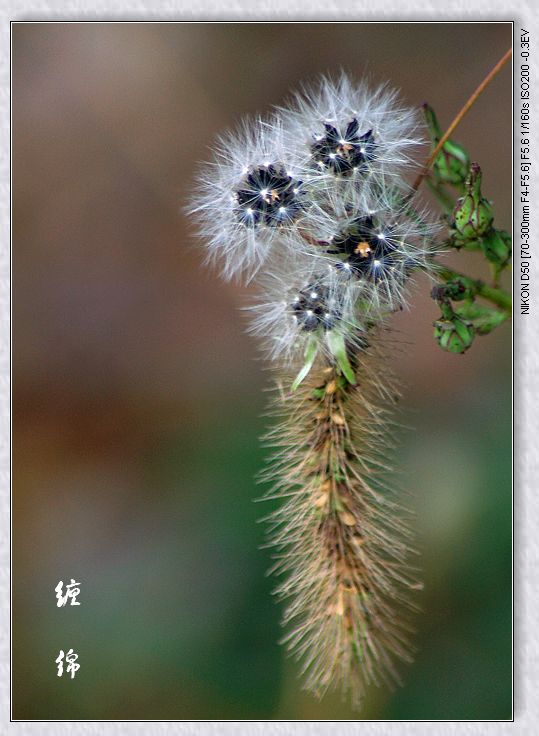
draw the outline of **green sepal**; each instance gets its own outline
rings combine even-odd
[[[344,337],[342,333],[331,330],[327,334],[327,340],[329,348],[337,363],[343,375],[351,385],[356,385],[356,378],[352,368],[348,359]]]
[[[458,250],[478,251],[481,246],[481,238],[467,238],[460,234],[455,228],[455,222],[453,221],[451,226],[450,235],[448,242],[449,246]]]
[[[463,319],[472,323],[478,335],[484,335],[488,334],[505,321],[510,316],[506,313],[491,307],[481,305],[474,302],[458,306],[454,311]]]
[[[512,239],[509,233],[492,228],[483,238],[481,242],[481,248],[486,258],[500,270],[504,268],[510,260],[512,251],[511,247],[512,243]]]
[[[462,318],[454,313],[451,319],[442,319],[434,322],[434,336],[440,347],[445,351],[458,354],[464,353],[472,345],[475,334],[475,327],[471,322]]]
[[[295,391],[306,377],[310,371],[312,367],[316,357],[319,345],[319,340],[314,336],[312,336],[307,343],[304,354],[305,363],[304,364],[294,381],[290,390]]]
[[[470,321],[457,318],[454,318],[453,321],[454,328],[456,333],[464,345],[468,348],[471,343],[475,332],[473,324]]]

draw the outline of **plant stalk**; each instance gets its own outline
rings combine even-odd
[[[445,267],[440,267],[436,273],[445,281],[460,278],[464,278],[471,283],[475,295],[480,296],[498,307],[504,311],[510,316],[512,312],[512,300],[511,295],[502,289],[489,286],[480,280],[471,279],[456,271]]]
[[[512,56],[512,49],[510,48],[485,77],[461,109],[457,114],[448,128],[429,157],[422,171],[417,178],[413,186],[413,191],[417,190],[433,164],[445,143],[460,123],[466,114],[489,84]]]

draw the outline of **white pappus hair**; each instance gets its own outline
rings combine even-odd
[[[260,296],[256,303],[249,307],[252,317],[250,331],[259,336],[270,360],[277,361],[286,368],[297,369],[303,360],[307,345],[314,343],[318,352],[331,361],[331,350],[329,344],[332,335],[339,334],[354,348],[359,349],[363,343],[368,327],[360,312],[356,307],[361,288],[359,281],[352,279],[344,280],[339,272],[329,260],[315,256],[307,261],[309,268],[304,267],[301,259],[297,259],[296,267],[291,269],[290,258],[281,258],[278,265],[274,264],[270,272],[260,279]]]
[[[272,118],[267,121],[258,118],[252,121],[244,120],[238,131],[220,136],[213,150],[213,159],[200,171],[197,187],[188,210],[199,223],[199,233],[206,245],[210,259],[216,259],[222,267],[222,275],[226,278],[242,274],[249,280],[266,260],[275,245],[286,234],[295,232],[300,226],[310,202],[300,175],[304,165],[285,143],[282,127],[278,119]]]
[[[414,155],[423,142],[418,111],[400,103],[397,91],[385,85],[373,86],[364,81],[355,84],[345,73],[335,78],[321,77],[317,83],[306,86],[293,97],[292,103],[279,109],[285,129],[303,152],[309,153],[309,173],[313,182],[322,183],[330,179],[339,179],[341,187],[359,185],[364,190],[377,185],[383,180],[398,185],[402,183],[402,174],[415,165]]]

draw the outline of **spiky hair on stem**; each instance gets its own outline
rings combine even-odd
[[[369,684],[400,683],[397,662],[411,662],[409,610],[415,608],[412,593],[421,587],[410,564],[412,536],[407,521],[408,513],[397,502],[384,477],[388,469],[387,455],[393,443],[389,413],[398,393],[386,366],[376,354],[376,335],[371,345],[356,353],[354,364],[358,381],[354,387],[342,377],[336,367],[320,359],[299,389],[291,395],[281,381],[273,411],[280,420],[265,438],[275,453],[261,479],[273,485],[264,497],[281,499],[281,506],[267,517],[269,545],[276,549],[273,571],[281,577],[275,593],[287,602],[282,622],[288,629],[282,643],[301,661],[306,689],[321,697],[328,690],[339,688],[359,707]]]

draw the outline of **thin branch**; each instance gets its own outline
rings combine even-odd
[[[460,123],[466,114],[489,84],[512,56],[512,49],[510,48],[486,76],[461,109],[452,122],[430,155],[422,171],[417,178],[413,186],[413,191],[417,190],[425,177],[426,177],[431,167],[442,148],[445,143]]]

